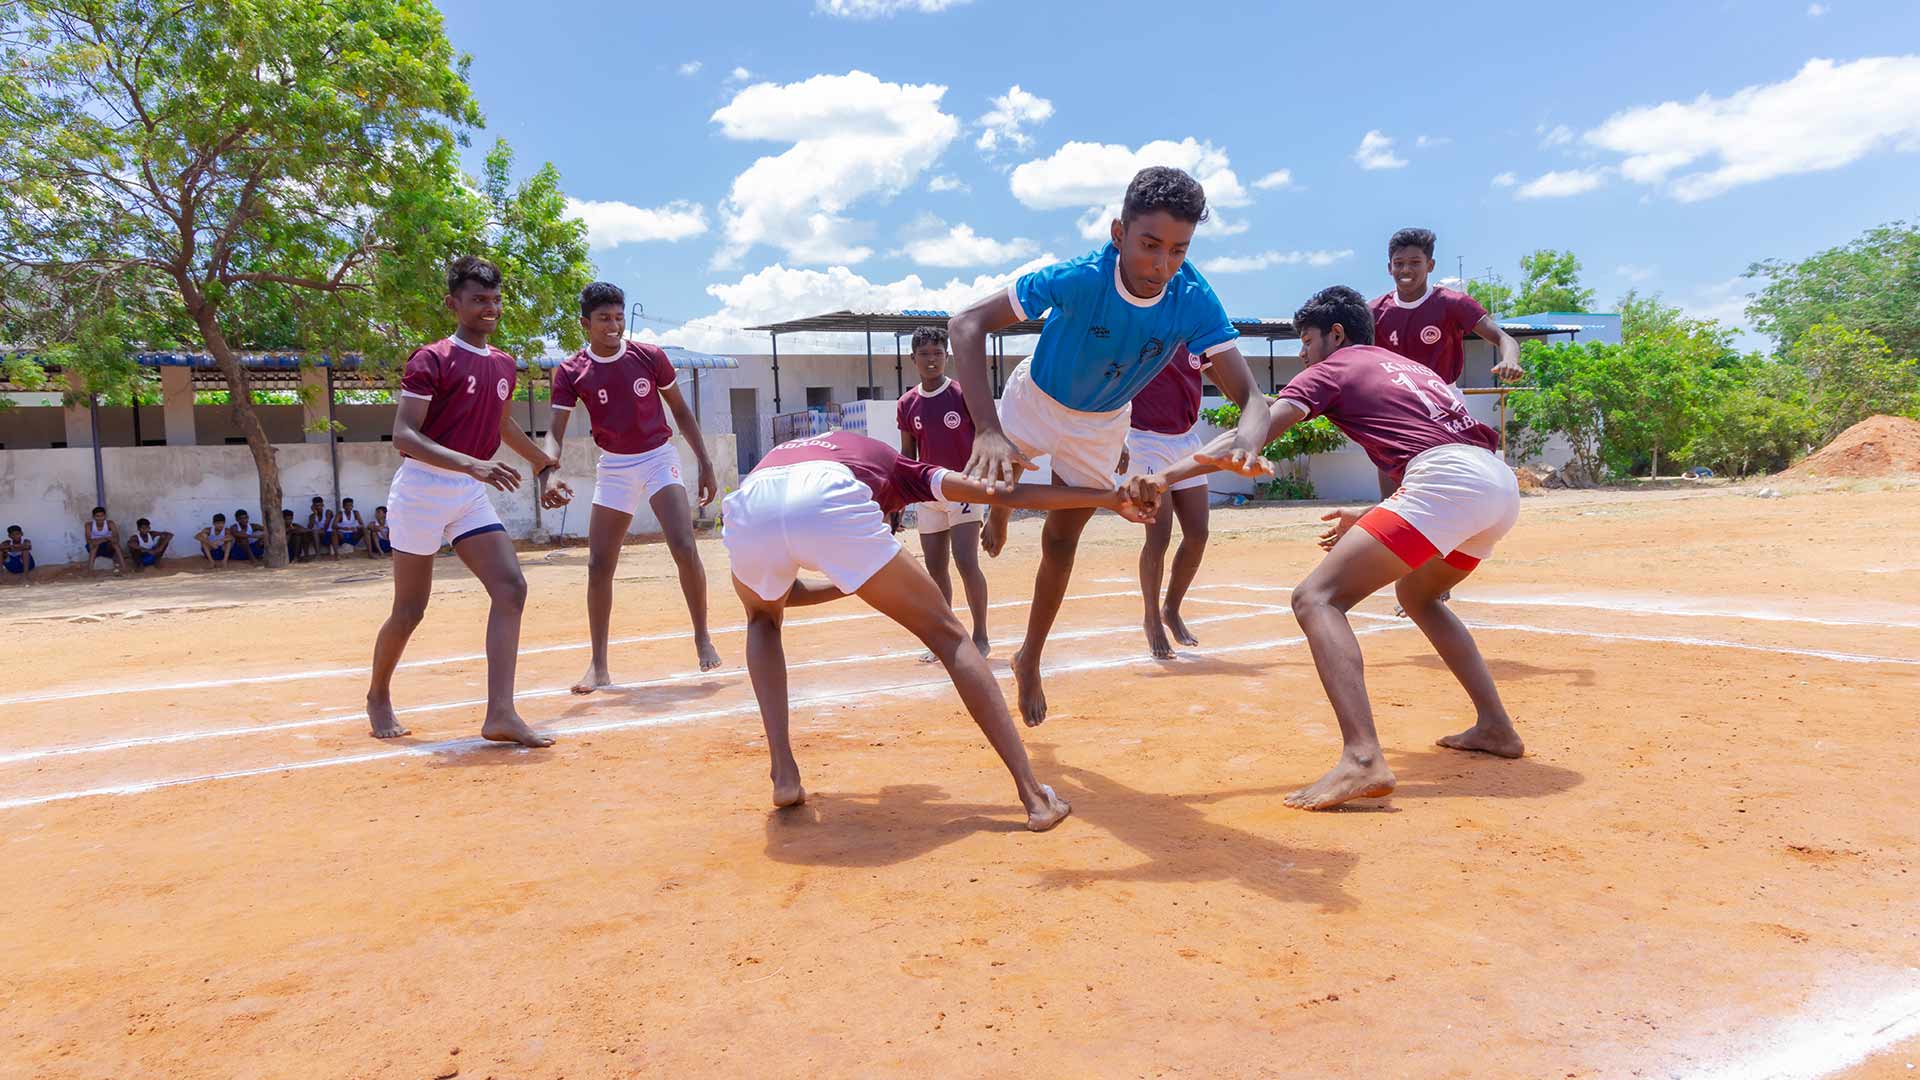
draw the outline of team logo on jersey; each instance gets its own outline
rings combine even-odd
[[[652,385],[649,379],[642,377],[635,380],[633,384],[633,389],[637,397],[644,397],[648,395],[652,389]]]
[[[1152,361],[1161,356],[1165,349],[1165,344],[1161,338],[1151,338],[1143,344],[1138,355],[1139,360],[1144,363]]]
[[[1196,371],[1202,370],[1203,364],[1203,360],[1201,355],[1189,353],[1189,363],[1191,368]]]
[[[505,378],[500,378],[496,385],[496,393],[499,399],[503,401],[508,399],[511,391],[509,381]]]
[[[1090,328],[1089,332],[1094,338],[1103,340],[1108,338],[1111,335],[1109,329],[1103,326],[1095,326]]]
[[[1442,332],[1438,326],[1429,325],[1422,329],[1420,335],[1421,341],[1428,345],[1436,344],[1441,340]]]
[[[946,427],[951,430],[956,430],[961,426],[962,418],[958,412],[949,410],[944,416],[943,421]]]

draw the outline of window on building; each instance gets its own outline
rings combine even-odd
[[[832,387],[807,387],[805,391],[806,397],[806,404],[809,409],[818,408],[824,408],[834,403],[834,393]]]

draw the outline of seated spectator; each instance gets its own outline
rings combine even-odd
[[[164,531],[156,532],[152,530],[150,519],[143,517],[136,522],[136,531],[127,541],[133,569],[137,572],[144,567],[155,567],[164,556],[173,537],[173,533]]]
[[[325,506],[324,499],[316,494],[311,501],[306,527],[312,534],[313,551],[316,555],[323,547],[332,553],[333,513]]]
[[[225,565],[235,542],[228,525],[224,513],[216,513],[213,517],[210,526],[199,531],[196,535],[205,556],[210,565]]]
[[[364,521],[356,509],[352,498],[342,498],[339,510],[333,517],[333,552],[337,559],[341,547],[358,548],[364,541]]]
[[[229,531],[233,539],[232,556],[247,560],[261,567],[265,567],[265,535],[260,525],[250,521],[248,510],[238,508],[234,516],[234,523]]]
[[[87,564],[90,576],[95,573],[97,560],[104,557],[112,560],[115,574],[124,573],[125,563],[120,536],[115,522],[109,519],[104,507],[96,506],[92,511],[91,517],[83,522],[83,532],[87,554]]]
[[[311,558],[315,543],[315,537],[312,531],[296,522],[293,510],[283,509],[283,526],[286,533],[289,560],[303,562]]]
[[[9,576],[18,576],[27,587],[32,585],[31,575],[36,566],[32,553],[32,542],[24,537],[22,526],[12,525],[7,528],[6,539],[0,543],[0,564]]]
[[[374,520],[368,527],[368,554],[370,558],[380,555],[391,556],[392,551],[386,506],[377,506]]]

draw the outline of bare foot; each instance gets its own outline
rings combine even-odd
[[[1325,810],[1357,798],[1378,798],[1391,794],[1397,784],[1394,775],[1377,753],[1363,761],[1343,752],[1338,763],[1312,785],[1288,795],[1284,801],[1287,806],[1307,810]]]
[[[1030,727],[1036,727],[1045,721],[1048,708],[1037,662],[1029,666],[1025,659],[1026,652],[1024,648],[1014,655],[1011,666],[1016,682],[1019,705],[1023,722]]]
[[[1510,722],[1489,722],[1482,719],[1472,727],[1460,733],[1443,737],[1437,740],[1437,745],[1454,750],[1481,752],[1504,758],[1518,758],[1524,755],[1524,743]]]
[[[1179,612],[1173,609],[1167,609],[1162,612],[1162,620],[1167,629],[1171,632],[1173,639],[1183,646],[1192,647],[1196,646],[1200,643],[1187,628]]]
[[[715,670],[722,665],[721,657],[710,639],[696,639],[696,647],[699,659],[699,670],[703,672]]]
[[[981,548],[990,557],[997,558],[1003,549],[1006,539],[1009,520],[989,512],[981,530]]]
[[[583,676],[572,685],[571,692],[580,695],[590,694],[599,689],[614,685],[609,673],[605,666],[590,664]]]
[[[554,738],[536,732],[515,713],[510,712],[504,716],[489,715],[482,727],[482,737],[490,741],[514,743],[531,748],[540,748],[553,746]]]
[[[1050,830],[1071,814],[1071,806],[1067,801],[1059,797],[1050,786],[1041,785],[1039,791],[1042,798],[1041,803],[1038,807],[1028,807],[1028,830],[1035,832],[1044,832]]]
[[[1158,618],[1149,616],[1144,622],[1143,626],[1152,657],[1159,660],[1170,660],[1175,658],[1175,653],[1169,641],[1163,626]]]
[[[797,777],[784,783],[776,782],[774,786],[773,799],[775,806],[783,808],[800,805],[806,801],[807,793]]]
[[[933,664],[939,662],[939,657],[930,650],[926,650],[918,658],[919,662],[925,664]]]
[[[396,716],[390,700],[377,700],[370,696],[367,702],[367,709],[373,738],[385,739],[410,735],[410,730],[401,725]]]

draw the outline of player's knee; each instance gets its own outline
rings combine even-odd
[[[589,554],[588,570],[590,579],[597,581],[610,580],[616,569],[618,561],[618,552],[595,552],[590,549]]]
[[[409,631],[418,626],[424,619],[427,607],[427,600],[397,600],[392,608],[391,618],[397,625]]]
[[[944,659],[950,659],[962,645],[970,644],[970,638],[957,617],[949,613],[922,634],[923,643],[936,655]]]
[[[1297,619],[1304,620],[1310,616],[1330,608],[1345,610],[1336,601],[1330,590],[1318,585],[1303,584],[1295,589],[1291,596],[1291,608]]]
[[[526,580],[523,574],[516,569],[510,576],[498,581],[490,583],[487,587],[490,599],[494,605],[514,611],[523,611],[528,591]]]
[[[1079,538],[1078,530],[1070,534],[1050,529],[1043,530],[1041,546],[1043,560],[1059,567],[1070,568],[1075,560]]]

